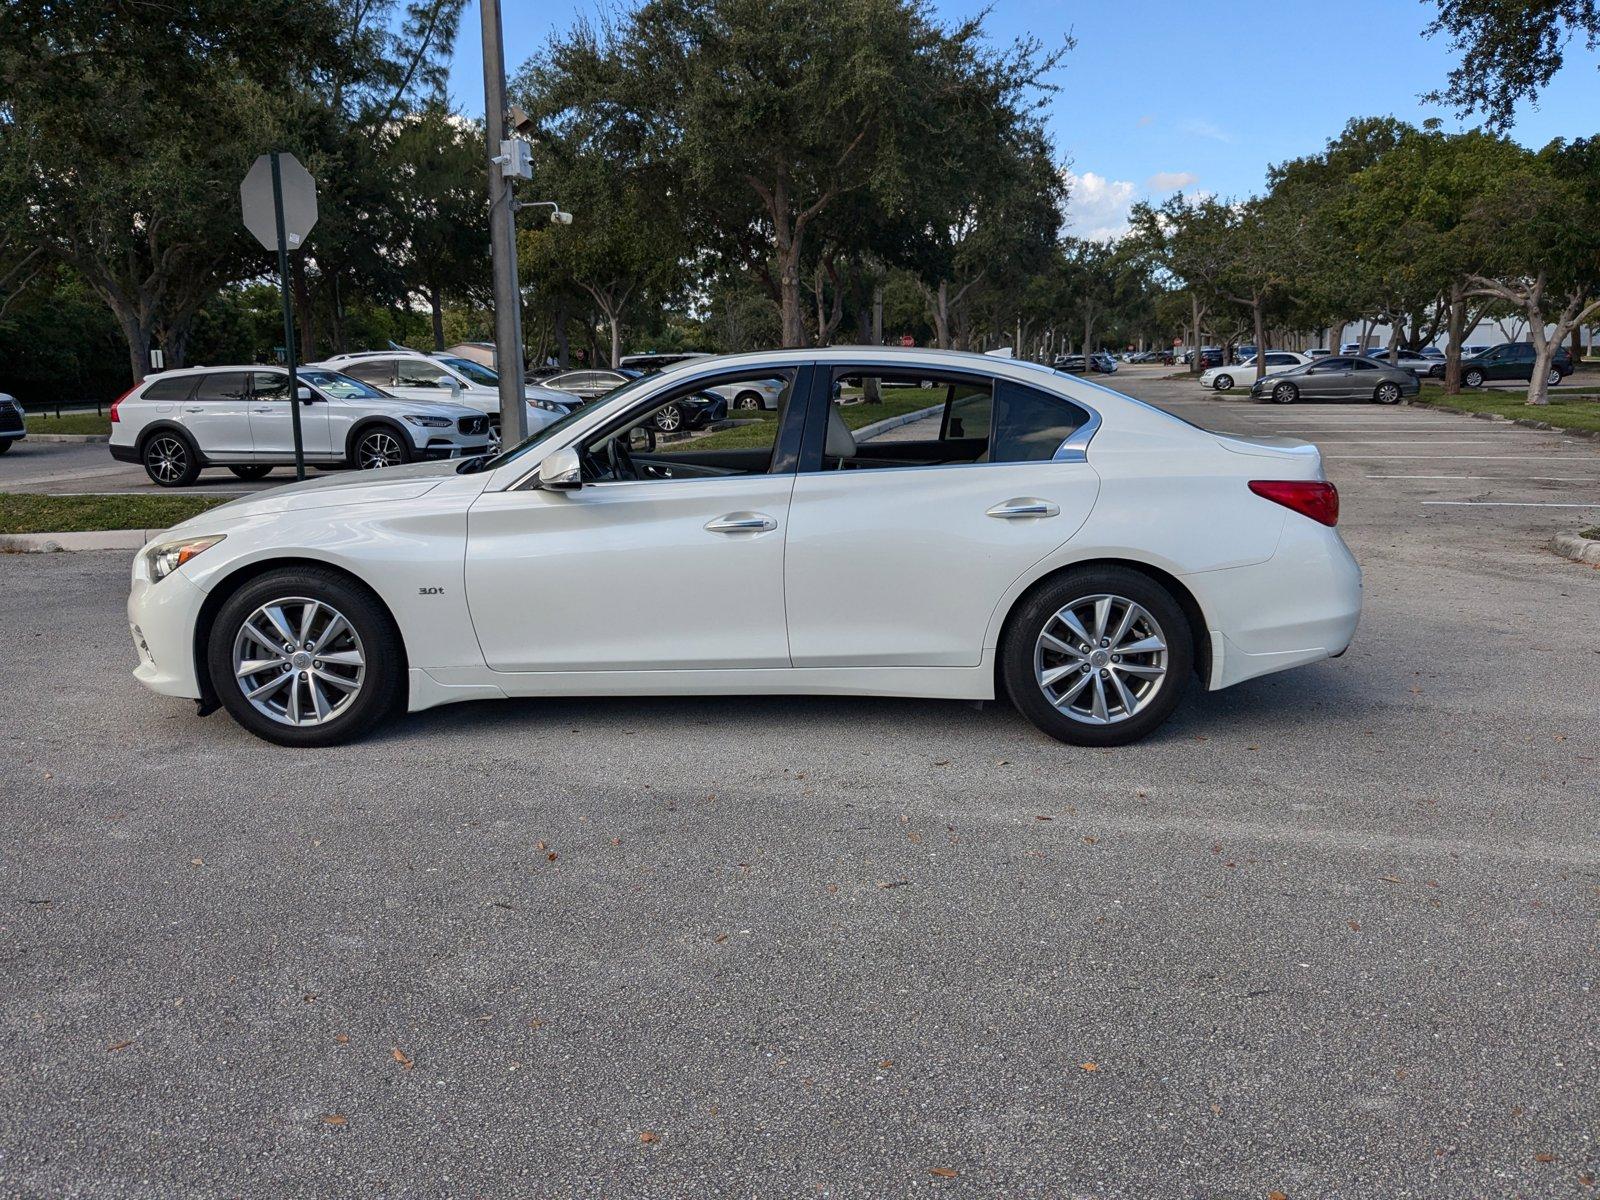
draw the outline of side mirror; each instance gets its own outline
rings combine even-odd
[[[656,436],[655,431],[645,426],[635,426],[628,431],[628,447],[631,452],[650,452],[656,450]]]
[[[461,394],[463,389],[461,383],[453,377],[450,377],[448,381],[449,390],[452,398],[458,398]]]
[[[538,474],[539,486],[543,489],[555,491],[571,491],[582,487],[580,459],[576,450],[569,447],[553,451],[541,462]]]
[[[302,402],[309,403],[313,401],[314,397],[310,388],[306,386],[299,386],[297,389],[297,399]]]

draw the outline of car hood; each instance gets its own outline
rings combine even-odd
[[[353,504],[402,501],[420,497],[454,474],[459,463],[454,460],[440,460],[369,471],[352,470],[277,487],[229,502],[208,511],[175,528],[187,531],[190,527],[212,529],[220,516],[223,520],[296,510],[318,509]]]
[[[442,417],[454,421],[464,417],[482,417],[482,410],[447,401],[416,401],[390,396],[382,400],[360,398],[350,402],[365,409],[400,416],[407,414]]]

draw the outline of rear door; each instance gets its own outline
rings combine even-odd
[[[784,572],[790,655],[796,667],[911,666],[976,666],[982,661],[984,637],[995,606],[1017,577],[1078,532],[1094,503],[1100,482],[1072,437],[1093,427],[1093,414],[1054,393],[975,371],[930,369],[920,381],[933,388],[905,388],[906,366],[819,368],[805,427],[805,444],[790,510]],[[889,415],[919,410],[919,401],[933,407],[922,419],[890,429],[876,428],[874,407]],[[873,377],[884,404],[847,402],[873,394]]]
[[[289,462],[294,458],[293,419],[289,398],[287,371],[258,371],[251,374],[250,424],[254,451],[258,462]],[[331,458],[329,410],[325,399],[319,397],[311,402],[300,404],[302,443],[306,457]]]
[[[201,376],[199,385],[191,396],[179,406],[179,419],[192,436],[204,456],[213,461],[247,463],[255,461],[250,426],[248,372],[235,372],[209,372]]]

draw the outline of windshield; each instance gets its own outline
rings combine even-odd
[[[498,387],[498,376],[495,371],[474,361],[458,357],[440,357],[438,360],[473,382],[489,387]]]
[[[466,459],[458,469],[462,473],[473,473],[480,470],[493,470],[514,460],[532,448],[552,439],[581,418],[586,418],[595,411],[597,403],[609,407],[619,400],[626,404],[626,397],[652,381],[649,377],[640,377],[610,392],[600,401],[575,407],[566,415],[536,431],[521,442],[490,458]]]
[[[301,370],[298,375],[300,379],[316,387],[326,395],[340,399],[393,399],[390,395],[371,385],[349,376],[337,372],[322,370]]]

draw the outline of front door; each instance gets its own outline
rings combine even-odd
[[[1300,380],[1300,391],[1303,398],[1343,400],[1349,396],[1353,381],[1353,362],[1350,358],[1339,357],[1326,359],[1309,367]]]
[[[1099,479],[1071,438],[1092,420],[1089,412],[1054,393],[968,371],[936,372],[912,382],[883,369],[837,368],[826,408],[807,427],[808,442],[790,511],[784,578],[791,656],[795,667],[914,666],[979,666],[986,634],[997,603],[1018,577],[1073,536],[1084,523],[1098,495]],[[933,412],[913,423],[875,431],[875,409],[891,415],[926,401]]]
[[[252,372],[251,381],[250,426],[257,462],[292,462],[294,457],[293,426],[289,398],[287,373],[279,371]],[[305,457],[325,459],[334,455],[334,449],[330,444],[328,405],[323,398],[300,405],[302,444]]]
[[[529,487],[483,494],[467,518],[466,591],[480,646],[491,669],[508,672],[621,671],[789,667],[784,611],[784,546],[795,479],[792,454],[778,450],[787,405],[774,417],[734,429],[692,435],[667,442],[648,432],[655,413],[682,393],[676,388],[634,408],[577,446],[583,466],[583,486],[570,492]]]

